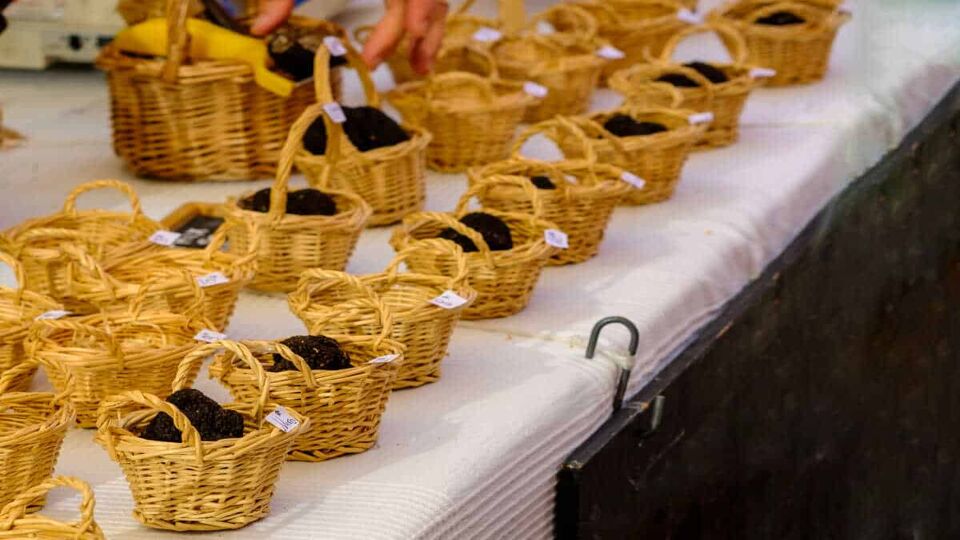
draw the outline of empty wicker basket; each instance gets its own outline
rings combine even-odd
[[[94,519],[95,497],[89,485],[79,479],[63,476],[57,476],[44,481],[19,494],[18,497],[0,510],[0,538],[39,539],[60,540],[64,539],[85,540],[103,540],[105,536]],[[43,497],[51,490],[58,487],[67,487],[78,491],[82,496],[79,519],[73,522],[66,522],[36,513],[31,513],[29,507],[32,501]]]

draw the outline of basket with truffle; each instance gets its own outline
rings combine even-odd
[[[473,197],[481,197],[487,186],[479,183],[468,188],[453,213],[423,212],[408,216],[393,232],[390,242],[395,250],[400,251],[417,244],[422,248],[409,253],[405,263],[413,272],[457,276],[455,264],[432,244],[421,244],[422,239],[440,238],[456,243],[461,247],[467,258],[468,284],[477,291],[477,299],[460,315],[465,319],[479,319],[505,317],[523,310],[529,302],[542,270],[552,256],[566,244],[566,236],[553,223],[541,218],[542,206],[538,190],[529,189],[534,211],[533,215],[485,208],[471,210],[468,205]],[[518,186],[524,187],[530,182],[517,182]],[[508,183],[517,179],[504,179]]]
[[[584,135],[599,162],[616,164],[643,180],[643,187],[629,192],[621,202],[633,205],[659,202],[670,198],[679,182],[684,164],[693,148],[703,135],[710,117],[709,113],[701,114],[679,109],[643,108],[624,106],[613,110],[569,119],[581,129],[580,133],[565,131],[557,142],[566,156],[583,157]]]
[[[294,289],[302,272],[312,268],[340,269],[344,268],[372,211],[369,205],[360,197],[351,192],[310,188],[288,191],[294,155],[308,126],[324,112],[321,103],[309,107],[294,125],[284,147],[277,175],[272,187],[248,194],[229,202],[225,209],[228,232],[228,252],[242,255],[250,251],[253,243],[257,242],[257,272],[249,286],[259,290],[288,292]],[[255,225],[252,229],[243,225],[247,223]],[[255,236],[249,233],[250,229],[258,232]]]
[[[106,538],[94,518],[95,499],[93,491],[88,484],[76,478],[64,476],[56,476],[34,485],[24,491],[0,510],[0,538],[63,540],[67,538],[77,540],[102,540]],[[81,496],[79,518],[72,522],[67,522],[30,511],[31,502],[44,497],[50,491],[59,487],[65,487],[78,491]]]
[[[851,19],[851,13],[838,7],[837,3],[823,0],[810,1],[738,0],[725,5],[710,13],[710,20],[731,25],[741,34],[746,44],[747,63],[776,70],[767,83],[772,86],[781,86],[813,82],[822,79],[827,71],[833,42],[840,27]],[[733,55],[738,45],[728,37],[721,35],[725,44]]]
[[[45,480],[49,479],[54,470],[66,432],[75,419],[76,410],[66,397],[74,382],[68,378],[65,382],[68,391],[56,393],[20,391],[24,379],[28,388],[37,367],[36,362],[27,360],[0,375],[0,429],[0,476],[0,507],[9,503],[18,495]],[[43,502],[41,496],[26,501],[33,511]]]
[[[460,247],[454,243],[439,239],[427,239],[402,250],[383,272],[356,277],[345,273],[313,269],[304,274],[296,291],[288,297],[291,309],[305,324],[311,334],[326,332],[341,334],[361,333],[367,335],[379,335],[382,331],[381,321],[376,311],[354,306],[356,297],[363,294],[365,286],[375,292],[391,314],[393,321],[390,337],[405,347],[404,359],[393,385],[394,389],[415,387],[436,381],[440,378],[442,361],[446,355],[450,338],[464,308],[476,298],[476,292],[466,284],[467,262]],[[456,275],[448,276],[399,271],[400,266],[411,256],[424,247],[449,258],[456,271]]]
[[[634,188],[623,180],[625,171],[613,165],[596,163],[589,145],[585,150],[586,158],[547,162],[524,158],[518,154],[524,141],[540,133],[556,139],[565,130],[580,131],[561,117],[553,121],[548,121],[532,126],[523,132],[515,145],[515,154],[513,158],[471,170],[468,177],[472,185],[486,181],[491,182],[480,196],[482,206],[508,212],[533,213],[532,198],[524,193],[532,187],[536,188],[542,202],[544,218],[554,223],[569,236],[569,247],[559,252],[550,259],[550,265],[578,263],[588,260],[597,254],[607,225],[617,204]],[[530,185],[522,188],[513,183],[497,180],[503,176],[518,178]]]
[[[160,396],[168,395],[180,359],[199,346],[196,337],[206,326],[203,320],[190,317],[202,309],[200,301],[184,315],[158,310],[138,310],[135,305],[127,312],[117,311],[36,321],[25,346],[29,355],[45,367],[55,388],[68,394],[68,398],[77,410],[77,423],[84,428],[95,427],[98,407],[105,398],[125,390],[141,390]],[[72,389],[67,386],[68,375],[74,382]]]
[[[412,82],[401,85],[390,92],[388,98],[410,123],[420,126],[434,135],[427,151],[427,159],[432,169],[453,172],[505,158],[509,151],[509,146],[526,111],[538,99],[525,92],[522,83],[488,78],[464,72],[449,72],[432,77],[424,81]]]
[[[241,528],[268,515],[279,471],[294,440],[310,428],[310,420],[291,408],[279,407],[269,399],[271,380],[245,347],[234,342],[222,341],[199,347],[181,360],[173,386],[163,393],[168,398],[140,391],[130,391],[107,398],[99,410],[97,440],[120,466],[130,486],[134,502],[134,518],[149,527],[179,531],[209,531]],[[259,391],[248,401],[230,403],[223,406],[190,385],[203,360],[224,348],[241,358],[257,380]]]
[[[345,53],[351,67],[355,69],[361,81],[368,105],[349,107],[337,104],[325,81],[328,52],[322,49],[317,53],[316,94],[318,103],[327,109],[325,114],[315,118],[302,136],[302,146],[296,154],[295,162],[312,186],[320,188],[335,188],[356,193],[370,205],[373,211],[369,225],[393,224],[407,214],[422,209],[425,198],[425,176],[426,150],[432,135],[417,126],[401,126],[380,109],[380,99],[367,68],[360,56],[348,45]]]
[[[118,33],[112,43],[103,48],[95,63],[106,72],[111,99],[114,151],[137,175],[178,181],[255,179],[273,175],[288,128],[314,98],[309,84],[298,84],[312,76],[313,50],[326,37],[346,38],[345,31],[334,23],[293,17],[285,28],[264,39],[245,35],[246,27],[231,20],[219,20],[207,12],[191,12],[188,0],[168,0],[165,18],[150,18]],[[148,15],[159,16],[156,9]],[[217,22],[200,19],[202,15]]]
[[[668,85],[680,95],[679,103],[672,102],[668,105],[691,110],[713,112],[713,119],[704,135],[697,144],[698,147],[719,147],[734,143],[738,139],[739,118],[750,92],[759,84],[768,73],[765,69],[755,69],[745,64],[746,54],[745,44],[738,32],[729,25],[712,23],[687,28],[672,37],[665,47],[658,62],[636,65],[613,74],[608,84],[626,97],[629,104],[641,107],[665,107],[663,85]],[[697,61],[680,64],[671,61],[671,55],[681,40],[691,34],[713,31],[725,37],[731,47],[733,63],[719,64]]]
[[[295,336],[276,342],[242,342],[254,355],[247,359],[232,349],[216,356],[209,373],[228,387],[236,400],[247,402],[264,390],[264,378],[269,384],[270,399],[309,418],[311,424],[294,443],[287,459],[301,461],[321,461],[343,455],[364,452],[376,443],[381,418],[399,368],[403,361],[403,346],[389,338],[391,322],[389,313],[379,300],[358,299],[350,308],[375,311],[379,317],[382,331],[376,336],[327,334],[323,335]]]

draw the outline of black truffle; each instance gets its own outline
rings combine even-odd
[[[184,389],[173,393],[166,400],[179,409],[190,421],[200,435],[202,441],[214,441],[227,438],[238,438],[243,436],[244,424],[242,415],[238,412],[223,408],[215,401],[196,389]],[[172,418],[165,413],[159,413],[149,423],[140,436],[145,439],[166,442],[181,442],[181,431],[175,427]]]
[[[267,36],[267,46],[268,52],[274,63],[274,68],[297,82],[313,77],[314,59],[318,47],[322,45],[322,36],[315,36],[311,34],[304,34],[289,26],[284,26]],[[345,56],[335,57],[331,56],[328,64],[330,69],[347,64]]]
[[[336,204],[332,197],[318,190],[311,188],[306,188],[288,193],[286,209],[287,214],[302,215],[334,215],[337,211]],[[241,200],[239,204],[241,208],[263,213],[269,212],[270,206],[270,188],[265,188],[256,192],[251,196]]]
[[[699,87],[699,83],[680,73],[670,73],[659,76],[656,80],[658,82],[663,82],[668,83],[676,87],[692,88]]]
[[[497,217],[483,212],[472,212],[460,218],[460,222],[480,233],[490,249],[495,251],[512,249],[513,245],[511,233],[509,228],[504,221]],[[458,244],[464,252],[477,252],[478,248],[472,240],[451,228],[446,228],[439,233],[438,237],[452,241]]]
[[[779,11],[760,18],[755,21],[756,24],[766,25],[781,26],[801,24],[805,22],[805,19],[793,13],[786,11]]]
[[[556,189],[556,185],[551,181],[549,177],[541,175],[537,175],[530,178],[531,182],[539,189],[552,190]]]
[[[305,360],[311,370],[340,370],[352,367],[349,357],[336,340],[321,335],[316,336],[292,336],[280,342],[287,346],[296,354]],[[274,372],[298,370],[294,364],[277,353],[273,353],[273,364],[267,371]]]
[[[683,65],[695,70],[711,82],[715,84],[725,83],[729,80],[726,74],[720,69],[710,64],[703,62],[696,61],[687,63]]]
[[[392,146],[409,140],[409,136],[397,122],[380,110],[369,106],[352,107],[342,106],[346,119],[342,127],[350,141],[359,151],[364,152],[378,148]],[[304,149],[315,155],[324,155],[326,148],[326,130],[323,118],[318,118],[308,128],[303,138]]]
[[[617,114],[608,119],[603,125],[606,130],[619,137],[642,136],[668,131],[664,125],[659,123],[646,121],[638,122],[627,115]]]

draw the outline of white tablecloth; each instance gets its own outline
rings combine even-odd
[[[612,329],[592,362],[581,357],[586,336],[595,319],[612,314],[626,315],[639,325],[642,340],[629,392],[636,392],[674,356],[705,322],[764,268],[832,197],[894,147],[960,77],[960,5],[946,1],[851,1],[856,19],[840,32],[829,79],[813,86],[756,91],[744,112],[741,142],[732,147],[693,155],[675,197],[662,205],[617,210],[599,257],[582,265],[546,269],[528,310],[508,319],[462,323],[456,332],[440,383],[392,394],[377,447],[366,453],[318,464],[288,463],[281,474],[271,516],[243,530],[209,536],[236,538],[542,538],[551,535],[555,474],[563,459],[608,417],[616,376],[615,361],[623,361],[626,334]],[[54,211],[72,185],[99,177],[134,180],[149,215],[159,218],[185,200],[217,200],[266,183],[185,185],[135,180],[110,152],[106,93],[100,74],[78,71],[0,74],[0,96],[7,124],[30,137],[22,148],[0,153],[0,229],[27,217]],[[140,527],[130,516],[132,502],[121,472],[92,441],[91,431],[72,430],[66,442],[57,473],[80,476],[93,484],[98,499],[97,518],[110,538],[154,538],[168,535]],[[302,330],[281,298],[245,293],[228,333],[237,338],[279,338]],[[380,270],[391,257],[387,228],[365,231],[348,270],[358,273]],[[463,176],[430,175],[427,207],[432,210],[449,210],[465,185]],[[50,499],[51,511],[61,512],[77,503],[75,498],[60,494]],[[375,11],[370,6],[345,15],[348,26],[369,20]],[[683,56],[717,44],[708,37],[680,49]],[[612,92],[599,91],[594,109],[617,103]],[[200,388],[224,399],[226,393],[201,375]],[[532,156],[551,153],[541,140],[527,148]],[[92,203],[114,205],[117,199],[93,195]],[[381,70],[376,77],[381,88],[389,87],[389,77]]]

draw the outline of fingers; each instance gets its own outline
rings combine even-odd
[[[259,0],[259,13],[251,28],[251,33],[256,36],[266,35],[277,28],[285,22],[292,12],[294,7],[294,0]]]
[[[406,0],[405,27],[412,40],[415,41],[425,37],[433,21],[436,9],[442,4],[437,0]]]
[[[418,41],[412,49],[410,59],[411,65],[417,73],[424,75],[432,69],[435,58],[442,44],[448,5],[442,2],[436,2],[428,20],[428,25],[423,38]]]
[[[362,57],[366,64],[372,69],[381,63],[397,46],[404,34],[405,18],[405,0],[387,0],[386,11],[383,18],[375,25],[363,48]]]

